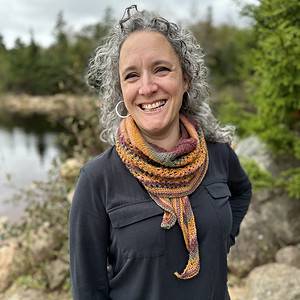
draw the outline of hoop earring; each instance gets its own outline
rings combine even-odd
[[[129,114],[125,115],[127,116],[122,115],[118,112],[118,108],[121,103],[125,103],[123,102],[125,101],[121,100],[116,104],[115,109],[115,111],[118,117],[122,118],[123,119],[127,118],[127,117],[131,115]]]
[[[189,92],[187,91],[185,91],[187,95],[187,99],[190,99],[191,98]]]
[[[182,104],[182,108],[183,110],[187,110],[189,106],[188,104],[190,97],[190,95],[188,91],[185,91]]]

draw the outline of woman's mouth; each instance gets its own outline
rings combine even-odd
[[[162,107],[166,104],[167,100],[158,100],[160,101],[156,101],[150,104],[140,104],[139,106],[143,111],[148,112],[152,112],[157,110]]]

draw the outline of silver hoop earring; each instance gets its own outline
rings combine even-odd
[[[189,99],[190,99],[190,95],[188,91],[186,91],[187,97]]]
[[[182,108],[183,110],[187,110],[189,105],[188,104],[190,99],[190,95],[188,91],[185,91],[182,104]]]
[[[115,107],[115,111],[118,117],[122,118],[123,119],[127,118],[127,117],[131,115],[129,114],[125,115],[127,116],[122,115],[118,112],[118,108],[121,103],[124,103],[124,101],[122,100],[118,102]]]

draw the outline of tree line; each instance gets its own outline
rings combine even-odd
[[[284,1],[280,0],[261,0],[258,5],[249,5],[244,7],[243,13],[252,19],[252,25],[247,28],[240,28],[230,25],[223,24],[218,26],[213,23],[213,15],[210,9],[204,21],[196,20],[189,26],[205,51],[207,64],[210,71],[209,78],[210,84],[217,93],[217,97],[214,107],[222,121],[234,123],[238,128],[239,135],[256,133],[268,144],[280,161],[289,163],[281,184],[285,185],[291,196],[300,198],[300,56],[300,0],[294,0]],[[24,93],[44,95],[60,93],[84,93],[88,92],[84,77],[86,67],[89,57],[105,35],[114,21],[110,10],[107,10],[104,20],[95,24],[84,27],[73,35],[69,33],[62,12],[58,15],[54,31],[55,42],[45,49],[36,43],[33,34],[29,45],[25,45],[21,39],[17,39],[13,48],[7,49],[0,35],[0,92]]]
[[[54,42],[48,47],[42,47],[36,42],[32,32],[30,43],[26,45],[20,38],[16,38],[13,48],[7,49],[0,34],[0,92],[25,93],[36,95],[40,95],[60,93],[86,93],[87,89],[84,79],[86,65],[89,57],[108,31],[114,20],[110,9],[108,9],[103,21],[84,27],[74,34],[69,33],[62,12],[57,15],[56,25],[53,30],[54,36]],[[205,50],[207,63],[212,75],[212,82],[217,85],[238,84],[241,80],[241,60],[243,54],[252,42],[250,29],[242,29],[228,25],[215,26],[212,21],[212,14],[210,13],[205,21],[196,21],[189,26]]]

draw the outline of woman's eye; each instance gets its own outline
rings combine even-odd
[[[138,76],[137,75],[136,73],[130,73],[125,76],[125,80],[132,79]]]
[[[157,68],[156,67],[156,72],[160,72],[158,73],[163,72],[168,72],[171,70],[167,67],[161,66]]]

